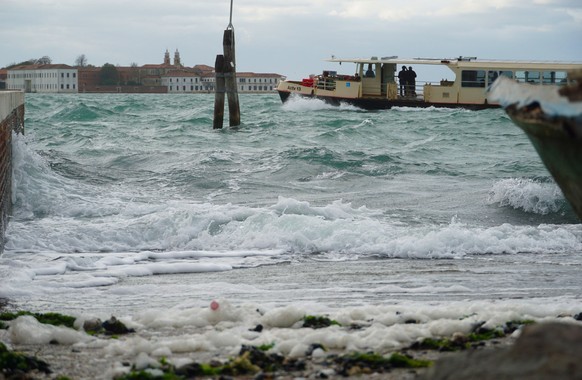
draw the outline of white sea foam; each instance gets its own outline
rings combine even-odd
[[[339,106],[339,109],[342,111],[357,111],[366,112],[363,109],[351,104],[343,102],[341,102]]]
[[[350,104],[345,103],[341,102],[339,106],[337,106],[327,103],[322,99],[297,96],[292,96],[282,105],[282,109],[289,112],[314,111],[328,110],[351,111],[362,111],[362,109]]]
[[[281,198],[269,211],[261,209],[244,221],[227,223],[219,235],[211,235],[203,231],[198,237],[198,244],[208,250],[154,252],[150,251],[107,253],[47,253],[33,257],[17,253],[6,252],[0,264],[0,271],[5,274],[0,281],[0,297],[13,297],[40,292],[48,294],[57,290],[94,288],[115,285],[123,278],[169,274],[229,271],[237,268],[279,263],[311,253],[318,253],[320,260],[335,261],[371,256],[426,259],[431,258],[459,258],[488,254],[513,254],[524,252],[544,254],[555,252],[582,252],[581,231],[577,226],[514,226],[507,224],[485,228],[467,225],[457,221],[444,225],[414,227],[370,218],[375,212],[362,208],[355,209],[340,202],[323,207],[314,207],[305,202]],[[243,250],[227,251],[232,245],[249,248]],[[219,246],[226,251],[215,251]],[[467,291],[463,287],[454,291]],[[416,291],[408,288],[407,293]]]
[[[282,109],[285,111],[295,112],[302,111],[315,111],[338,108],[331,105],[320,99],[314,98],[310,98],[298,96],[291,96],[284,104],[283,102]]]
[[[298,344],[324,343],[329,348],[348,348],[361,350],[366,347],[379,351],[396,348],[401,345],[409,344],[420,337],[449,336],[456,332],[468,332],[477,324],[483,323],[488,327],[493,328],[511,320],[528,319],[542,319],[575,313],[577,308],[564,302],[544,307],[534,303],[523,301],[490,303],[486,301],[468,304],[464,302],[448,303],[429,306],[420,304],[408,303],[390,306],[369,306],[358,308],[329,309],[325,310],[297,304],[268,310],[263,314],[256,311],[263,308],[256,305],[249,305],[232,306],[220,316],[212,317],[214,312],[204,309],[166,310],[163,314],[159,311],[151,311],[132,317],[131,322],[138,329],[160,328],[164,326],[180,329],[184,329],[190,326],[201,328],[208,326],[220,326],[221,331],[230,330],[236,339],[217,341],[214,335],[207,336],[213,341],[208,346],[240,344],[245,342],[258,345],[276,342],[275,351],[282,350],[289,352]],[[350,330],[334,327],[323,330],[301,329],[304,315],[326,315],[344,326],[359,325],[364,326],[362,330]],[[267,329],[262,334],[248,333],[248,327],[253,327],[259,323]],[[378,333],[376,342],[365,341]],[[405,324],[411,320],[417,324]],[[406,331],[406,336],[400,336]]]
[[[444,113],[453,113],[474,112],[469,110],[460,108],[432,107],[434,106],[422,108],[410,107],[402,107],[396,106],[398,107],[392,107],[393,111],[406,113],[408,112],[433,113],[437,112]]]
[[[321,357],[341,353],[373,351],[382,355],[406,347],[419,340],[427,338],[449,338],[456,333],[468,334],[478,326],[492,329],[499,328],[509,321],[530,320],[542,323],[549,320],[565,323],[581,324],[571,317],[580,310],[570,299],[554,300],[551,304],[542,299],[537,301],[531,300],[509,300],[461,302],[405,303],[386,306],[367,306],[355,308],[323,309],[304,304],[296,304],[264,310],[264,306],[253,304],[231,305],[227,300],[219,300],[219,308],[214,311],[207,307],[183,309],[154,309],[121,318],[122,322],[137,332],[114,340],[91,337],[79,331],[41,324],[29,316],[21,317],[11,322],[9,332],[0,335],[0,339],[9,344],[47,344],[55,340],[62,344],[75,344],[75,350],[90,349],[94,357],[114,357],[118,362],[129,361],[137,368],[158,368],[160,357],[179,366],[188,363],[182,359],[186,353],[200,363],[218,358],[225,360],[238,354],[242,345],[270,345],[269,353],[278,353],[293,357],[309,356],[309,347],[317,343],[327,349],[314,354]],[[340,324],[317,329],[302,327],[306,315],[326,316]],[[263,327],[262,331],[254,331],[259,324]],[[121,364],[111,370],[121,369]]]
[[[68,328],[40,323],[33,316],[20,316],[11,322],[9,330],[11,342],[15,344],[25,344],[29,345],[36,344],[48,344],[52,342],[69,345],[81,342],[86,342],[93,339],[85,334]]]
[[[558,186],[554,183],[542,183],[536,180],[519,178],[511,178],[497,181],[493,186],[489,192],[488,202],[491,204],[497,204],[501,207],[509,206],[515,209],[520,209],[524,211],[539,214],[546,214],[560,211],[564,198],[562,193]]]

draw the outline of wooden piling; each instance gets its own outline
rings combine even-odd
[[[232,22],[233,0],[230,1],[230,21],[228,26],[223,35],[223,55],[217,55],[215,63],[215,72],[216,80],[214,118],[213,129],[222,129],[224,114],[225,92],[227,94],[229,109],[229,126],[235,127],[240,125],[240,107],[237,89],[236,76],[235,44],[234,29]]]
[[[215,95],[214,114],[213,129],[221,129],[223,126],[224,111],[225,97],[225,76],[224,72],[225,62],[223,55],[217,55],[215,62],[215,76],[216,80]]]
[[[224,71],[225,87],[228,99],[229,111],[229,124],[231,127],[240,125],[240,107],[237,89],[236,74],[235,42],[234,30],[230,25],[224,32],[223,40],[224,60]]]

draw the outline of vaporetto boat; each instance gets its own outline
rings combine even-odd
[[[387,109],[397,106],[402,107],[459,107],[471,109],[499,108],[499,104],[487,100],[487,90],[498,77],[503,76],[511,78],[518,82],[546,85],[568,85],[567,71],[582,69],[582,62],[516,61],[488,60],[480,60],[474,57],[460,57],[452,59],[431,59],[423,58],[401,59],[394,57],[373,57],[369,59],[343,59],[334,57],[326,61],[341,64],[355,64],[355,70],[348,75],[342,74],[332,70],[326,70],[320,75],[313,75],[300,81],[286,80],[279,83],[277,90],[284,103],[293,95],[318,98],[335,105],[346,103],[368,110]],[[422,68],[435,65],[449,68],[455,79],[432,82],[408,81],[401,73],[405,66],[409,76],[410,67],[420,72]]]

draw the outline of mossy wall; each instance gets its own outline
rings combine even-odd
[[[5,237],[4,235],[8,222],[12,204],[12,132],[20,133],[24,133],[24,92],[0,91],[0,254],[3,250]]]

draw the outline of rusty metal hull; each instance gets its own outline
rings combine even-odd
[[[531,106],[518,109],[514,105],[505,109],[512,121],[524,131],[536,150],[546,167],[553,177],[580,220],[582,220],[582,116],[576,117],[550,117],[544,114],[539,107]]]

